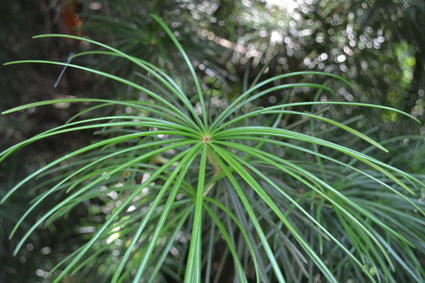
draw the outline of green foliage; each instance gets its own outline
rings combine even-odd
[[[0,162],[24,146],[57,135],[77,131],[93,133],[99,140],[56,159],[22,180],[2,197],[2,204],[32,179],[42,179],[35,188],[38,193],[11,233],[12,238],[19,230],[22,223],[39,205],[55,196],[52,207],[29,228],[15,249],[15,254],[40,225],[48,227],[86,204],[90,211],[78,224],[70,228],[77,236],[63,251],[67,256],[50,270],[55,283],[65,279],[88,282],[208,282],[236,278],[241,282],[298,282],[306,278],[319,278],[331,282],[345,282],[349,280],[375,282],[424,281],[425,275],[421,262],[425,253],[423,226],[425,213],[421,195],[424,186],[418,177],[404,172],[371,156],[372,149],[388,152],[385,147],[350,126],[351,120],[340,122],[327,116],[329,107],[366,107],[413,117],[398,110],[371,104],[331,101],[291,102],[284,99],[272,106],[258,108],[256,101],[273,92],[288,89],[306,89],[334,95],[328,86],[308,82],[313,77],[324,76],[334,80],[345,80],[335,75],[311,71],[277,75],[247,87],[226,105],[215,104],[209,92],[203,89],[190,60],[171,30],[156,16],[152,16],[156,24],[164,30],[180,53],[192,80],[191,87],[184,86],[155,65],[93,40],[65,35],[43,35],[36,38],[57,37],[78,39],[98,46],[105,50],[83,52],[73,56],[112,56],[130,61],[140,69],[148,84],[138,84],[123,77],[79,65],[37,60],[20,61],[26,63],[44,63],[67,66],[86,71],[120,82],[147,96],[145,100],[65,99],[37,102],[7,110],[5,114],[30,108],[61,103],[88,103],[91,107],[72,118],[64,125],[45,131],[7,149],[0,154]],[[120,113],[108,116],[96,115],[109,106],[120,109]],[[280,83],[291,78],[291,83]]]
[[[281,73],[310,70],[327,72],[339,75],[352,83],[353,89],[332,80],[329,86],[338,93],[331,100],[348,101],[358,101],[388,106],[402,110],[416,117],[423,122],[424,68],[425,58],[422,51],[425,35],[421,26],[425,16],[423,3],[417,0],[401,1],[366,1],[361,0],[339,1],[231,1],[225,0],[203,1],[177,1],[157,0],[147,1],[127,0],[116,3],[112,1],[102,0],[102,7],[93,16],[93,10],[86,14],[84,29],[95,38],[99,38],[122,51],[155,64],[174,77],[178,74],[179,79],[187,85],[191,83],[184,66],[179,65],[179,56],[169,39],[148,16],[150,13],[159,14],[181,42],[192,59],[196,72],[208,82],[210,76],[219,81],[220,91],[216,97],[230,96],[241,92],[236,88],[248,78],[242,78],[246,69],[253,68],[248,74],[259,73],[262,65],[267,63],[278,52],[277,57],[264,72],[265,76],[271,77]],[[368,120],[361,125],[372,123],[386,129],[385,125],[389,123],[398,124],[386,134],[407,134],[405,123],[410,123],[405,117],[385,112],[346,106],[347,115],[365,115]],[[105,61],[104,70],[130,78],[134,82],[140,83],[141,79],[125,60]],[[286,95],[284,90],[273,94],[277,100]],[[298,93],[297,100],[310,99]],[[411,127],[409,134],[416,133],[417,127]],[[400,55],[397,46],[402,46],[404,54]],[[126,99],[137,97],[125,93]],[[361,126],[353,127],[364,130]]]

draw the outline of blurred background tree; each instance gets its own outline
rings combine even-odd
[[[329,72],[347,78],[353,85],[353,89],[333,81],[327,84],[338,92],[334,100],[376,103],[404,110],[424,122],[425,60],[425,4],[418,0],[390,1],[270,0],[152,0],[148,1],[132,0],[113,1],[67,0],[11,1],[1,0],[0,17],[0,62],[32,58],[56,59],[65,62],[69,54],[91,48],[75,42],[53,39],[31,40],[32,35],[48,33],[63,33],[83,35],[104,42],[132,55],[151,62],[179,77],[181,85],[190,85],[179,55],[171,41],[150,17],[151,13],[159,15],[173,31],[189,55],[199,75],[203,80],[203,89],[212,95],[212,102],[223,108],[243,86],[252,84],[262,67],[271,61],[263,73],[265,77],[283,73],[310,70]],[[53,88],[61,68],[42,65],[18,65],[0,68],[1,111],[21,104],[60,97],[87,97],[123,99],[139,99],[143,94],[91,75],[68,69],[57,88]],[[61,223],[55,223],[55,229],[41,230],[16,257],[10,256],[15,242],[7,240],[10,230],[34,193],[32,188],[4,206],[0,206],[0,265],[0,281],[33,282],[42,281],[46,271],[62,257],[73,250],[73,244],[64,247],[63,242],[75,243],[80,234]],[[425,129],[420,126],[416,127],[398,114],[347,106],[343,111],[330,108],[331,114],[343,120],[353,119],[351,124],[380,141],[404,134],[405,138],[392,143],[398,154],[380,157],[414,173],[423,174],[423,147],[421,137]],[[0,165],[0,194],[9,188],[12,182],[32,172],[56,156],[90,141],[93,137],[86,133],[73,133],[60,140],[53,139],[22,150],[12,159]],[[78,111],[80,106],[59,105],[55,107],[31,109],[23,113],[0,117],[0,145],[2,149],[42,131],[61,124]],[[118,74],[135,81],[150,80],[145,74],[136,71],[122,59],[99,60],[92,58],[81,63]],[[307,101],[314,99],[313,94],[303,89],[291,94],[283,90],[267,96],[261,105],[270,105],[280,100]],[[93,209],[88,205],[70,213],[68,225],[77,224],[94,217]],[[329,99],[324,93],[319,99],[325,101]],[[359,143],[352,146],[360,148],[364,145]],[[419,135],[416,140],[407,135]],[[37,214],[33,214],[29,221],[37,218]],[[301,126],[300,131],[310,130]],[[195,92],[188,88],[187,93]]]

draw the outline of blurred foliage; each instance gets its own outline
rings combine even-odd
[[[267,0],[210,0],[162,0],[154,1],[124,0],[120,1],[104,0],[94,1],[72,1],[81,20],[84,35],[106,43],[132,55],[155,64],[175,75],[179,75],[179,83],[195,99],[195,91],[189,87],[186,67],[181,65],[181,58],[171,41],[150,17],[151,13],[159,15],[172,30],[190,56],[206,93],[212,95],[211,102],[220,110],[233,100],[243,87],[252,84],[261,68],[273,58],[262,76],[269,77],[279,74],[303,70],[325,71],[347,78],[355,87],[349,88],[334,81],[326,82],[330,88],[339,90],[333,100],[382,104],[404,110],[424,122],[425,60],[424,2],[419,0],[391,1],[382,0],[368,1],[295,0],[291,1]],[[85,50],[88,46],[53,39],[31,40],[32,35],[46,33],[65,33],[65,28],[61,16],[67,1],[56,0],[22,1],[3,1],[0,11],[0,62],[26,58],[44,58],[65,61],[69,52]],[[68,69],[56,90],[53,86],[61,68],[41,65],[19,65],[0,69],[1,110],[29,102],[67,96],[144,100],[146,95],[99,78]],[[0,258],[3,268],[1,280],[9,280],[8,275],[38,278],[77,245],[81,233],[64,228],[63,223],[58,223],[57,231],[46,231],[30,241],[32,246],[47,247],[44,254],[35,254],[36,249],[28,248],[22,252],[22,256],[11,259],[10,253],[15,244],[6,237],[15,221],[15,214],[20,215],[34,192],[29,191],[0,209],[0,221],[3,228]],[[353,119],[353,127],[367,132],[377,140],[387,140],[398,154],[379,157],[411,173],[424,174],[424,154],[423,137],[412,135],[425,132],[397,114],[352,106],[345,107],[343,111],[331,106],[326,111],[342,121]],[[44,109],[29,109],[21,115],[0,116],[0,145],[2,149],[42,131],[63,123],[80,109],[51,107]],[[32,172],[68,148],[75,148],[80,141],[89,142],[91,135],[80,133],[64,139],[52,139],[32,149],[28,148],[16,155],[14,160],[0,165],[0,193],[10,187],[11,182]],[[100,59],[94,57],[81,62],[88,66],[107,70],[137,82],[151,79],[149,75],[135,70],[122,59]],[[281,101],[313,101],[315,94],[306,90],[280,90],[265,97],[259,105],[249,105],[254,109],[259,106],[271,105]],[[97,208],[111,205],[107,199],[99,204],[88,203],[81,207],[78,214],[72,211],[68,217],[76,223],[99,221]],[[324,137],[337,137],[343,143],[353,142],[353,147],[363,149],[365,145],[360,141],[354,142],[336,131],[329,131],[321,125],[316,129],[323,132]],[[56,240],[58,231],[67,231],[59,238],[68,240],[68,247]],[[299,132],[309,133],[311,128],[300,123]],[[317,98],[323,102],[331,99],[326,93]],[[36,274],[33,266],[42,261],[43,265]],[[406,136],[399,140],[391,139],[399,133]],[[294,118],[287,116],[285,126]],[[126,112],[125,107],[113,111]],[[31,283],[37,279],[21,279]]]
[[[198,72],[205,77],[205,89],[213,80],[218,79],[216,97],[222,97],[236,92],[235,88],[244,83],[244,78],[252,82],[260,69],[277,53],[264,75],[269,77],[275,74],[303,70],[316,70],[334,73],[351,80],[354,86],[353,90],[341,85],[335,86],[339,91],[339,100],[344,101],[357,101],[381,104],[401,109],[423,120],[424,70],[425,59],[421,50],[424,45],[425,32],[420,28],[425,12],[422,1],[388,1],[367,2],[358,0],[346,1],[311,1],[298,0],[281,2],[269,0],[257,1],[144,1],[126,0],[119,3],[112,1],[97,1],[95,13],[90,8],[91,1],[86,2],[86,24],[83,28],[93,37],[104,41],[139,58],[145,59],[181,74],[177,53],[173,56],[165,55],[175,49],[149,18],[150,13],[159,14],[173,30],[175,34],[189,52]],[[368,123],[379,124],[388,135],[395,130],[406,131],[405,122],[402,117],[376,112],[363,113],[357,107],[345,109],[347,115],[367,114],[365,120],[359,123],[359,128]],[[124,61],[104,62],[112,71],[134,77],[141,75],[122,65]],[[288,93],[282,90],[269,97],[271,101],[279,100]],[[297,95],[294,100],[312,100],[311,95]],[[415,133],[418,128],[411,128],[409,133]],[[183,86],[186,79],[181,76]]]

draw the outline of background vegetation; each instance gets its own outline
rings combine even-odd
[[[213,96],[211,100],[219,111],[229,101],[233,101],[245,86],[251,85],[263,66],[273,58],[264,73],[263,78],[285,73],[306,70],[323,71],[342,76],[353,84],[353,89],[336,80],[314,79],[315,83],[324,83],[336,91],[334,98],[323,92],[316,98],[322,101],[333,100],[382,104],[405,111],[424,122],[425,58],[425,34],[421,25],[425,20],[425,7],[422,1],[247,1],[167,1],[138,1],[134,0],[112,1],[24,1],[3,2],[1,10],[0,59],[2,63],[19,59],[40,58],[65,61],[70,53],[86,50],[91,47],[70,40],[48,39],[31,40],[32,35],[47,33],[66,33],[86,36],[108,44],[139,58],[152,62],[180,79],[183,86],[190,80],[177,50],[158,24],[151,19],[150,13],[158,14],[174,32],[193,62],[204,89]],[[61,259],[76,249],[83,240],[87,223],[102,222],[118,199],[106,196],[97,203],[84,203],[69,213],[65,221],[57,221],[47,229],[38,228],[15,258],[11,255],[21,234],[9,241],[9,233],[36,193],[30,183],[0,207],[1,238],[0,257],[1,264],[0,281],[43,282],[45,274]],[[138,92],[95,76],[68,69],[56,89],[52,87],[62,69],[43,65],[19,65],[0,68],[1,111],[25,103],[56,98],[89,97],[122,100],[146,98]],[[376,152],[375,157],[414,175],[423,181],[424,165],[423,127],[395,113],[352,106],[329,108],[330,116],[366,133],[376,140],[384,142],[392,154]],[[0,164],[0,190],[3,194],[16,182],[61,155],[98,138],[86,132],[77,132],[43,141],[17,152],[14,156]],[[0,117],[1,150],[43,131],[62,124],[85,106],[60,104],[44,108],[30,108],[22,112]],[[94,57],[78,62],[84,65],[105,70],[138,82],[146,79],[146,74],[137,73],[125,60],[106,61]],[[306,89],[299,89],[291,93],[285,90],[275,91],[251,107],[269,106],[288,98],[290,102],[315,100],[316,93]],[[343,133],[319,124],[317,130],[321,136],[362,151],[369,146]],[[358,185],[344,187],[353,198],[362,198],[366,192],[371,197],[375,194],[369,184]],[[21,233],[46,211],[47,207],[38,207],[25,222]],[[301,133],[312,132],[312,127],[301,123],[296,129]],[[417,258],[424,265],[424,246],[417,248]],[[392,203],[393,212],[406,210],[402,203]],[[420,192],[413,198],[421,205],[425,196]],[[106,111],[113,114],[127,111],[120,107]],[[293,117],[287,117],[282,126],[296,123]],[[80,30],[70,28],[68,13],[73,17],[72,25],[80,26]],[[338,184],[338,168],[329,168],[337,174],[330,180]],[[56,202],[60,196],[50,199]],[[341,233],[335,226],[335,234]]]

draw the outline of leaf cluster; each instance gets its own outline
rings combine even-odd
[[[425,213],[419,196],[424,188],[419,177],[402,171],[371,156],[372,148],[387,152],[387,148],[350,126],[350,121],[340,122],[326,116],[328,106],[339,107],[348,106],[387,110],[416,119],[398,110],[371,104],[332,101],[290,102],[284,100],[276,105],[257,108],[255,101],[277,90],[309,89],[334,95],[331,88],[305,81],[314,76],[324,76],[349,83],[336,75],[317,72],[302,72],[278,75],[246,87],[234,100],[228,100],[226,107],[215,105],[202,87],[192,63],[174,34],[159,17],[152,15],[153,19],[169,37],[180,53],[192,80],[192,88],[186,88],[157,66],[104,44],[88,39],[64,35],[45,35],[36,37],[59,37],[77,39],[102,47],[102,51],[86,51],[73,56],[113,56],[127,60],[145,72],[150,86],[156,81],[155,90],[114,74],[74,64],[37,60],[20,61],[27,63],[43,63],[66,66],[90,72],[120,82],[147,96],[146,100],[115,100],[82,98],[42,101],[7,110],[2,114],[59,103],[89,103],[90,107],[72,118],[65,124],[43,132],[0,153],[0,162],[19,149],[39,140],[74,131],[88,131],[98,137],[93,143],[60,157],[22,180],[2,197],[2,203],[33,178],[46,177],[34,188],[38,193],[11,233],[12,238],[25,219],[43,202],[55,195],[57,200],[48,211],[29,228],[16,248],[15,254],[40,225],[48,226],[85,204],[91,215],[72,228],[79,236],[66,257],[51,270],[55,283],[65,279],[109,282],[172,282],[216,282],[221,279],[236,279],[242,282],[298,282],[305,279],[321,278],[330,282],[345,282],[349,280],[396,282],[400,279],[422,281],[425,276],[421,263],[424,251],[423,217]],[[108,116],[88,115],[109,107],[123,108],[122,113]],[[343,131],[351,140],[331,140],[328,134]],[[368,144],[365,150],[355,149],[350,143]],[[304,77],[302,82],[274,83]]]

